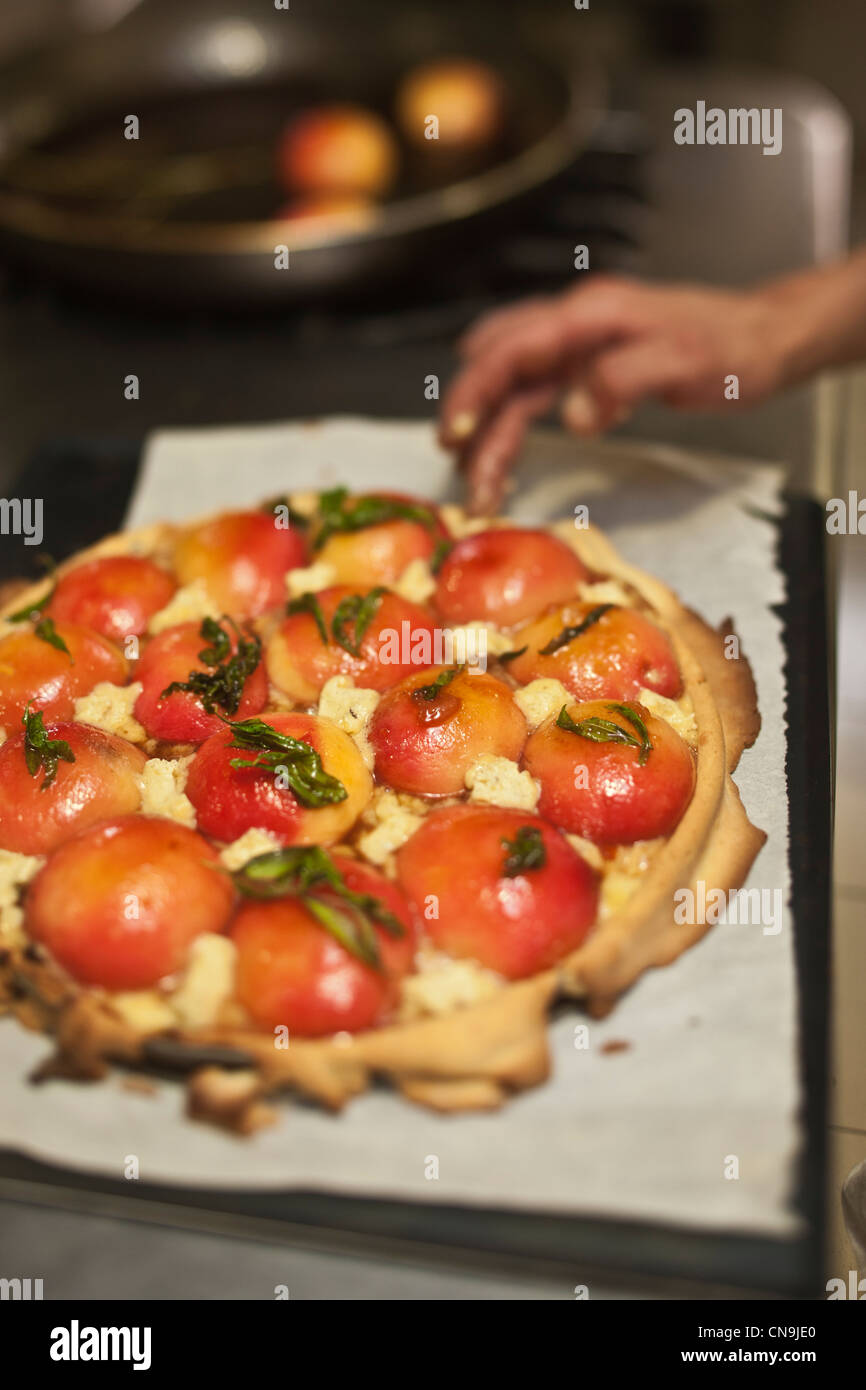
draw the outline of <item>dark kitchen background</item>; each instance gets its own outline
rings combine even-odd
[[[593,0],[581,11],[569,0],[430,0],[292,0],[288,12],[256,0],[0,0],[0,489],[40,450],[73,474],[81,453],[130,450],[153,428],[295,418],[338,412],[434,419],[424,378],[449,378],[457,333],[490,305],[572,285],[577,274],[604,270],[738,286],[836,256],[866,235],[866,83],[866,6],[855,0]],[[433,200],[389,213],[350,249],[302,247],[282,281],[273,267],[273,213],[264,195],[280,114],[337,90],[377,102],[394,72],[440,52],[470,53],[514,75],[508,128],[489,149],[487,163],[506,167],[502,177],[471,161],[450,171],[461,196],[450,196],[448,170],[401,191]],[[866,579],[861,537],[838,539],[841,637],[837,865],[837,993],[828,1268],[852,1267],[837,1198],[842,1176],[866,1156],[866,924],[863,919],[866,873],[860,843],[866,810],[866,644],[862,630]],[[634,437],[781,461],[796,487],[826,497],[866,484],[861,441],[866,414],[866,374],[855,372],[793,391],[755,411],[717,419],[643,408],[625,429]],[[147,158],[147,130],[160,129],[161,151],[200,149],[208,129],[225,130],[243,124],[243,149],[267,128],[255,149],[247,203],[194,200],[199,239],[179,251],[168,236],[179,204],[122,183],[99,190],[137,230],[83,234],[80,180],[85,160],[112,130],[121,158]],[[783,108],[784,150],[774,159],[742,146],[702,150],[673,144],[673,111],[701,100],[720,106]],[[134,151],[120,136],[123,113],[154,115]],[[45,1232],[75,1244],[82,1237],[49,1212]],[[216,224],[241,219],[247,230],[208,237]],[[575,272],[573,247],[589,247],[589,272]],[[132,373],[140,379],[139,399],[126,399],[123,382]],[[38,1244],[37,1217],[30,1213],[27,1238]],[[29,146],[52,158],[28,165]]]

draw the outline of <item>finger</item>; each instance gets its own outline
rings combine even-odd
[[[622,287],[600,283],[556,302],[548,312],[540,313],[514,329],[503,332],[486,351],[471,359],[452,382],[443,403],[439,437],[444,447],[464,448],[488,418],[495,414],[510,392],[522,384],[531,384],[560,375],[569,361],[582,352],[593,351],[634,330],[635,312],[644,291],[631,291],[631,297],[623,292]]]
[[[588,365],[583,386],[592,403],[593,428],[584,432],[598,432],[619,423],[643,401],[650,398],[663,398],[682,384],[688,378],[690,367],[680,348],[673,344],[660,342],[655,337],[609,349],[597,355]],[[571,421],[580,416],[580,407],[571,404]]]
[[[466,359],[477,356],[486,351],[506,333],[518,328],[535,319],[538,315],[551,311],[555,302],[549,297],[537,296],[485,314],[467,329],[458,341],[457,348],[459,354]]]
[[[497,510],[502,500],[509,471],[520,450],[530,421],[546,413],[554,403],[558,389],[557,384],[545,384],[518,392],[491,420],[480,435],[464,461],[467,473],[467,508],[471,514],[490,514]]]

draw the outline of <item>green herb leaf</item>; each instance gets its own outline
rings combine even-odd
[[[212,644],[198,653],[200,659],[210,666],[216,666],[227,658],[231,652],[231,635],[214,618],[206,617],[202,622],[200,629],[200,635],[203,640]]]
[[[318,524],[313,543],[314,550],[319,550],[333,534],[352,532],[399,519],[414,521],[427,527],[432,531],[437,525],[436,515],[431,508],[399,499],[373,495],[351,497],[346,487],[338,487],[322,493],[319,498]]]
[[[160,699],[179,691],[190,692],[199,698],[207,714],[215,714],[220,709],[231,715],[237,713],[243,694],[244,684],[260,663],[261,655],[261,642],[256,633],[237,641],[237,650],[227,659],[223,659],[231,649],[231,636],[214,619],[204,619],[200,629],[201,638],[213,644],[199,653],[199,658],[214,668],[208,671],[191,671],[186,682],[174,681],[161,692]]]
[[[49,588],[42,598],[17,611],[8,617],[7,621],[11,623],[18,623],[28,621],[45,610],[52,599],[56,589],[56,585]]]
[[[617,712],[627,719],[640,737],[636,736],[615,722],[596,716],[576,722],[567,714],[567,706],[563,705],[556,722],[557,726],[596,743],[614,742],[639,748],[639,765],[645,765],[652,747],[647,728],[641,716],[631,707],[625,704],[613,703],[606,706],[610,711]]]
[[[320,756],[311,745],[279,732],[261,719],[253,718],[236,722],[224,720],[232,731],[233,737],[229,747],[255,752],[258,756],[254,760],[232,759],[230,766],[240,768],[263,768],[273,771],[284,769],[292,792],[301,804],[308,807],[318,807],[343,801],[349,796],[345,787],[339,780],[324,770]]]
[[[593,608],[579,624],[563,628],[559,634],[538,651],[543,655],[551,655],[585,632],[610,610],[616,605],[607,603]]]
[[[56,630],[54,620],[46,616],[40,620],[34,628],[34,632],[37,637],[53,647],[69,656],[70,663],[74,665],[74,660],[65,641]]]
[[[434,701],[442,691],[455,677],[464,668],[460,667],[453,667],[442,671],[433,682],[419,687],[412,691],[412,698],[417,701]]]
[[[500,844],[508,851],[504,863],[503,872],[506,877],[515,877],[532,870],[544,867],[547,861],[546,850],[540,828],[536,826],[521,826],[513,840],[503,837]]]
[[[42,712],[30,712],[30,702],[27,703],[22,720],[25,732],[24,747],[24,756],[28,772],[33,777],[37,776],[40,770],[44,770],[45,774],[40,790],[45,790],[55,780],[59,760],[72,763],[76,759],[67,741],[50,739],[45,727]]]
[[[381,969],[381,955],[373,924],[382,926],[393,938],[405,936],[403,924],[375,895],[354,892],[348,888],[333,859],[319,846],[285,848],[258,856],[232,876],[238,889],[247,896],[269,899],[291,895],[299,897],[324,928],[352,954],[374,968]]]
[[[434,575],[438,573],[442,565],[452,549],[455,542],[449,537],[441,537],[437,541],[430,560],[430,565],[431,571]]]
[[[339,602],[334,615],[331,627],[334,640],[352,655],[359,656],[363,638],[387,589],[379,585],[364,595],[357,594],[348,596]],[[353,624],[353,633],[349,635],[347,624]]]
[[[299,613],[308,613],[314,618],[322,643],[327,646],[329,639],[327,629],[321,606],[316,594],[311,592],[306,592],[287,603],[286,611],[289,616]]]

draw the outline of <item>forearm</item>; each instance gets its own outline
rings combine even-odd
[[[773,309],[777,326],[774,350],[779,354],[780,385],[791,386],[820,371],[866,360],[866,249],[860,249],[844,260],[776,280],[755,293]]]

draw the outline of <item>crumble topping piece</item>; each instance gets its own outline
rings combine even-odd
[[[133,743],[144,743],[147,737],[146,731],[134,717],[133,710],[136,701],[143,688],[141,682],[134,682],[124,687],[107,682],[100,682],[87,694],[76,699],[74,709],[74,721],[91,725],[106,732],[120,736]]]
[[[516,761],[486,752],[466,772],[465,783],[470,792],[469,802],[477,802],[532,812],[536,809],[540,794],[540,787],[527,770],[521,771]]]
[[[352,738],[367,768],[372,771],[375,760],[374,751],[368,737],[368,726],[380,699],[379,691],[355,686],[351,678],[343,675],[337,675],[330,678],[321,689],[317,716],[329,719]]]
[[[276,837],[266,830],[253,827],[249,829],[220,852],[220,860],[224,867],[231,872],[237,871],[256,856],[272,852],[281,847],[281,843]]]
[[[20,889],[28,884],[45,862],[44,856],[30,856],[0,848],[0,943],[7,946],[24,944],[26,938],[22,928],[23,912],[19,904]]]
[[[421,558],[415,558],[406,567],[392,587],[393,591],[408,601],[423,604],[436,590],[436,580],[427,561]]]
[[[142,796],[141,812],[146,815],[167,817],[193,829],[196,825],[195,809],[185,793],[188,771],[194,755],[189,755],[176,759],[150,758],[147,763],[139,780]]]
[[[204,1027],[216,1022],[222,1007],[232,996],[234,992],[237,951],[233,942],[226,936],[208,932],[197,936],[191,944],[187,965],[177,988],[169,997],[169,1005],[177,1020],[183,1027],[193,1029]]]
[[[362,822],[373,827],[358,836],[357,845],[362,855],[375,865],[383,866],[387,865],[391,855],[410,838],[423,822],[426,806],[420,799],[404,796],[388,789],[378,788],[374,793],[372,800],[361,816]]]
[[[578,594],[581,601],[594,604],[609,603],[624,607],[633,606],[633,600],[623,586],[616,580],[609,579],[590,583],[578,583]]]
[[[538,678],[514,692],[514,700],[526,719],[531,733],[550,716],[557,716],[564,704],[573,703],[573,697],[559,680],[551,678]]]
[[[191,621],[200,621],[208,617],[216,619],[221,616],[220,606],[209,593],[203,580],[197,578],[189,584],[178,589],[168,604],[151,617],[147,630],[150,635],[155,635],[172,626]]]
[[[285,580],[289,598],[296,598],[307,592],[317,592],[332,586],[336,581],[336,572],[333,566],[325,561],[316,561],[310,566],[291,569],[286,573]]]
[[[637,699],[654,715],[664,720],[692,747],[697,747],[697,725],[693,711],[690,706],[691,702],[680,702],[669,699],[646,688],[641,688]]]
[[[401,1022],[420,1018],[440,1016],[480,1002],[495,995],[505,983],[502,977],[473,960],[456,958],[422,945],[416,957],[417,973],[406,976],[401,982],[401,996],[398,1016]]]

